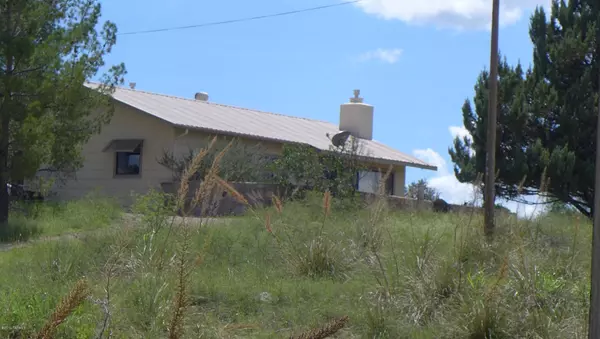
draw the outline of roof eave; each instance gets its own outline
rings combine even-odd
[[[366,161],[375,161],[380,164],[411,167],[421,169],[437,171],[437,167],[432,165],[416,163],[411,162],[399,161],[388,159],[372,157],[359,157]]]
[[[383,158],[374,157],[368,156],[360,156],[360,155],[356,157],[361,161],[366,162],[374,162],[381,165],[403,166],[423,169],[437,171],[437,167],[431,165],[412,162],[400,161]]]
[[[190,129],[204,132],[220,134],[235,137],[240,137],[262,141],[274,142],[284,144],[302,144],[314,147],[314,146],[308,144],[279,139],[241,133],[235,133],[235,132],[219,130],[181,124],[171,124],[173,125],[182,128]],[[358,156],[364,161],[374,161],[380,164],[411,167],[428,170],[437,171],[437,167],[435,166],[410,162],[397,161],[388,159],[372,157]]]
[[[412,167],[421,169],[428,170],[436,171],[438,170],[437,166],[428,165],[424,165],[412,163],[405,163],[404,165],[408,167]]]
[[[177,127],[209,133],[213,133],[223,135],[234,137],[241,137],[261,141],[265,141],[285,144],[286,143],[295,143],[290,141],[274,138],[265,137],[261,136],[242,133],[238,133],[234,132],[221,130],[202,127],[186,125],[184,124],[177,124],[171,123],[172,125]]]
[[[175,126],[188,129],[211,133],[226,135],[234,137],[242,137],[262,141],[274,142],[284,144],[299,144],[306,145],[317,148],[309,144],[278,139],[246,134],[220,130],[199,127],[182,124],[172,124]],[[435,166],[410,162],[396,161],[388,159],[372,157],[358,156],[364,161],[374,161],[380,164],[403,166],[416,168],[428,170],[437,171],[437,167]]]

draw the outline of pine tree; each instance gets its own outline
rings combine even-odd
[[[111,109],[105,110],[107,114],[92,114],[98,107],[110,108],[108,94],[122,79],[125,69],[123,64],[111,67],[104,75],[96,92],[83,86],[84,82],[94,76],[105,66],[104,58],[116,42],[116,26],[110,22],[105,22],[101,29],[97,30],[101,12],[99,0],[0,0],[0,223],[5,223],[8,218],[9,197],[6,188],[8,182],[20,181],[33,177],[43,164],[56,171],[72,171],[81,165],[81,145],[110,118]]]
[[[498,196],[522,201],[519,196],[542,194],[549,197],[548,202],[561,201],[574,207],[587,216],[593,216],[595,141],[598,94],[598,60],[599,52],[596,41],[596,29],[600,11],[600,3],[590,0],[572,0],[567,3],[553,1],[551,16],[547,18],[543,8],[538,8],[530,19],[530,38],[533,44],[533,64],[527,72],[523,73],[521,66],[510,67],[505,61],[500,64],[499,77],[497,168],[498,174],[496,190]],[[487,112],[487,72],[483,71],[475,86],[474,108],[468,100],[463,107],[463,117],[465,128],[473,135],[473,141],[456,139],[449,152],[454,163],[456,178],[462,182],[472,182],[478,173],[483,173],[485,168],[485,131]]]

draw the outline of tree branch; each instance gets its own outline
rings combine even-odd
[[[11,76],[18,76],[24,74],[38,71],[43,70],[47,67],[45,66],[46,65],[42,66],[31,68],[24,70],[15,72],[13,68],[13,72],[10,73]],[[7,73],[3,71],[3,72],[1,73],[6,75]]]

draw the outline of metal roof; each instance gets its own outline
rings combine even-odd
[[[330,150],[331,141],[326,135],[332,136],[340,132],[337,125],[328,122],[284,115],[231,106],[193,99],[189,99],[125,88],[117,87],[112,95],[114,99],[179,127],[196,129],[287,143],[296,143],[307,144],[321,150]],[[403,153],[375,140],[360,139],[360,146],[366,157],[376,162],[403,165],[432,170],[437,170],[437,168],[415,157]],[[88,88],[97,88],[98,84],[92,83],[85,83]]]

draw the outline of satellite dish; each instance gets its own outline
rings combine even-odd
[[[336,134],[332,137],[331,141],[334,146],[339,147],[345,145],[345,144],[347,140],[350,135],[350,132],[348,131],[343,131]]]

